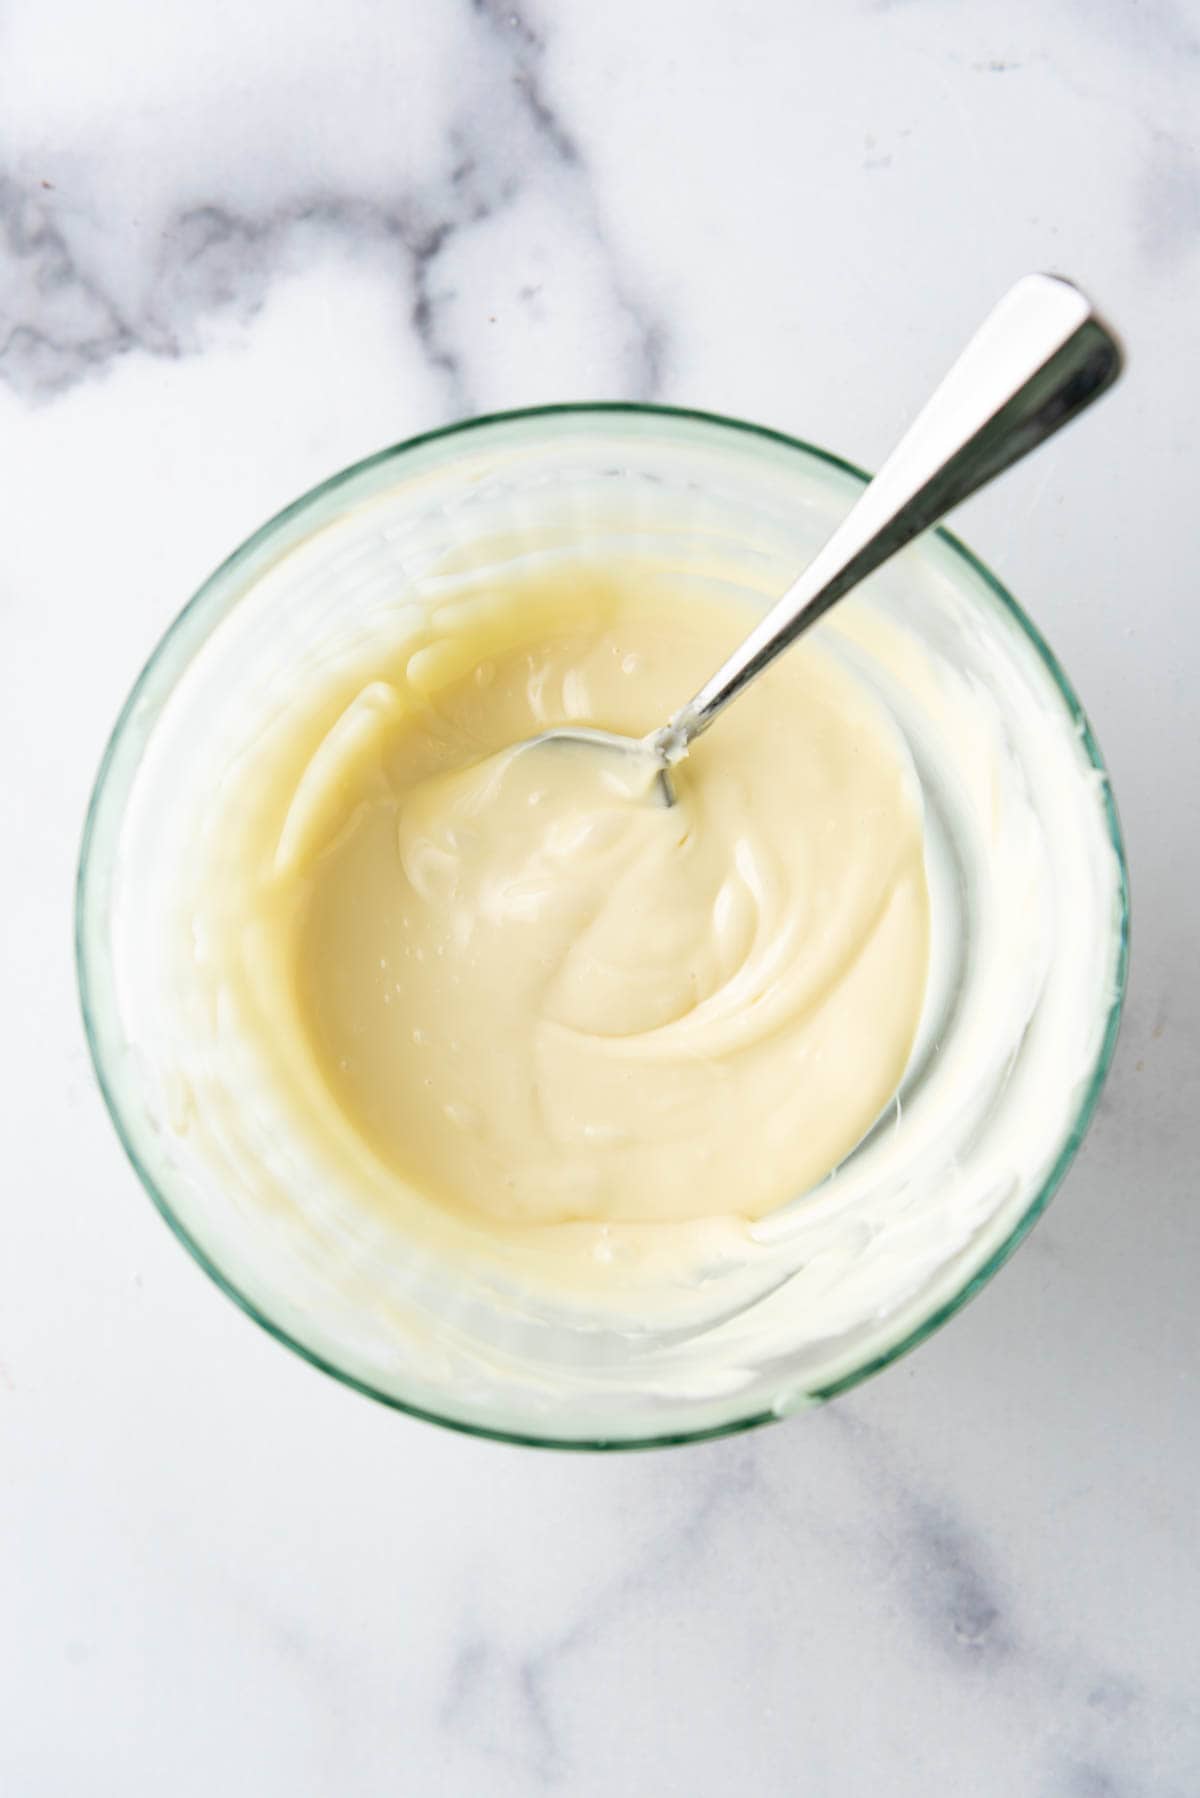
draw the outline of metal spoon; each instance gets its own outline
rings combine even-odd
[[[1075,418],[1117,378],[1124,362],[1120,343],[1072,282],[1037,273],[1019,280],[985,321],[892,454],[819,553],[703,687],[658,730],[641,739],[597,729],[569,726],[555,727],[529,740],[530,745],[571,744],[643,758],[668,805],[675,801],[669,770],[734,698],[834,604],[895,553],[970,495]]]

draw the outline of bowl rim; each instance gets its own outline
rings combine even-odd
[[[166,1224],[216,1286],[265,1332],[321,1372],[396,1411],[471,1436],[520,1446],[579,1451],[615,1451],[677,1446],[733,1435],[781,1419],[787,1409],[770,1407],[708,1427],[635,1436],[567,1438],[496,1427],[437,1412],[387,1392],[343,1368],[296,1337],[231,1280],[185,1226],[140,1155],[107,1067],[96,1003],[87,925],[95,876],[92,857],[99,811],[116,755],[153,672],[183,626],[219,585],[292,519],[369,470],[397,461],[425,446],[499,426],[557,419],[622,416],[691,423],[782,447],[866,483],[871,477],[855,463],[805,440],[767,426],[700,409],[627,401],[581,401],[553,403],[477,415],[403,439],[336,471],[271,516],[209,574],[164,632],[136,678],[105,744],[86,811],[75,884],[74,939],[76,974],[86,1042],[102,1097],[127,1159]],[[1127,983],[1130,909],[1128,864],[1112,785],[1091,724],[1064,669],[1039,629],[996,575],[956,535],[939,526],[932,533],[974,574],[1026,637],[1055,685],[1091,766],[1100,777],[1103,816],[1117,865],[1116,951],[1112,992],[1098,1046],[1072,1121],[1042,1182],[1009,1232],[965,1283],[897,1340],[858,1367],[806,1395],[804,1403],[813,1407],[849,1390],[914,1350],[976,1296],[1001,1268],[1041,1216],[1060,1185],[1092,1120],[1113,1058]]]

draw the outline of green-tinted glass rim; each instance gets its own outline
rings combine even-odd
[[[701,410],[617,401],[559,403],[482,415],[414,436],[375,453],[330,476],[274,515],[217,567],[179,613],[146,662],[120,712],[103,753],[85,819],[76,884],[75,957],[85,1035],[103,1099],[130,1164],[168,1226],[212,1281],[266,1332],[320,1371],[399,1412],[466,1434],[520,1446],[593,1451],[647,1449],[716,1439],[779,1420],[781,1413],[771,1408],[715,1426],[643,1437],[586,1439],[555,1438],[490,1427],[428,1410],[383,1391],[337,1366],[284,1329],[230,1281],[185,1227],[138,1154],[106,1072],[95,1021],[84,935],[92,844],[99,803],[115,752],[152,672],[181,627],[221,580],[241,565],[290,519],[358,476],[430,444],[490,427],[554,418],[620,415],[690,422],[760,439],[796,452],[867,483],[870,475],[844,458],[772,428]],[[1055,684],[1093,768],[1100,774],[1106,823],[1119,871],[1119,918],[1114,990],[1097,1055],[1072,1125],[1045,1179],[1018,1221],[972,1278],[892,1346],[861,1366],[807,1396],[814,1405],[850,1389],[917,1347],[981,1290],[1024,1239],[1057,1190],[1091,1122],[1114,1053],[1127,978],[1129,925],[1129,880],[1122,834],[1112,788],[1090,722],[1062,667],[1043,636],[1002,583],[957,537],[939,526],[935,534],[981,581],[1028,638]]]

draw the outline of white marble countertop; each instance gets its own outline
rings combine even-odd
[[[1200,12],[1195,0],[993,0],[823,5],[814,0],[516,0],[207,1],[11,0],[0,18],[0,798],[0,1087],[5,1145],[0,1293],[0,1789],[7,1798],[351,1798],[683,1794],[1186,1798],[1200,1790],[1196,1565],[1200,1327],[1197,627],[1200,344]],[[986,306],[1021,271],[1049,265],[1088,284],[1129,339],[1128,379],[1093,416],[960,515],[956,526],[1025,601],[1073,673],[1109,759],[1127,831],[1135,892],[1134,972],[1119,1051],[1097,1125],[1047,1219],[991,1288],[919,1353],[824,1412],[704,1448],[620,1458],[541,1456],[460,1438],[394,1415],[317,1376],[233,1309],[170,1238],[127,1168],[91,1081],[68,953],[77,832],[103,740],[139,662],[210,566],[267,514],[340,464],[456,415],[555,398],[647,397],[740,413],[875,463]]]

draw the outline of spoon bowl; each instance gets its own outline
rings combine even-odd
[[[518,746],[523,749],[546,747],[577,748],[618,757],[621,765],[620,784],[633,796],[642,796],[651,792],[665,805],[673,806],[678,798],[670,770],[672,760],[680,758],[668,755],[666,745],[670,727],[642,738],[592,727],[576,726],[558,726],[542,732]]]

